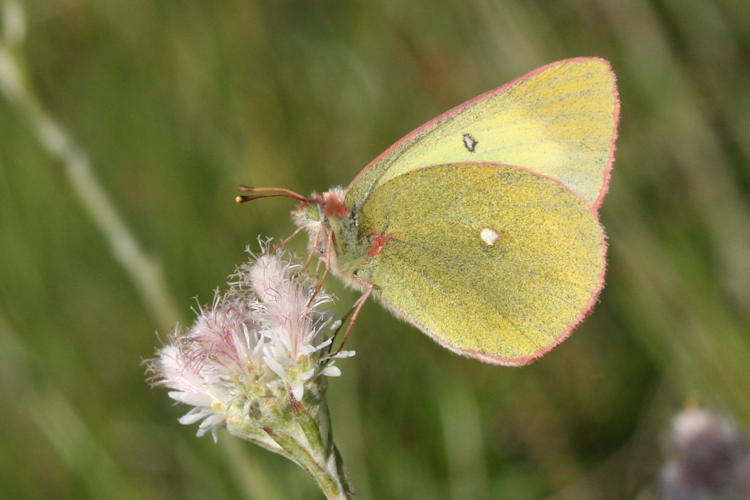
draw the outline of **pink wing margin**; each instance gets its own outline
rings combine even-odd
[[[364,173],[394,149],[408,142],[423,132],[432,128],[440,122],[458,114],[470,107],[488,98],[501,94],[513,86],[530,78],[552,67],[578,61],[598,61],[604,63],[613,79],[613,86],[614,106],[613,113],[614,123],[612,136],[610,140],[610,149],[606,168],[603,173],[602,183],[599,194],[592,207],[594,211],[598,211],[608,190],[612,167],[614,161],[615,143],[617,138],[620,112],[620,103],[615,74],[609,62],[605,59],[597,57],[576,57],[550,63],[536,69],[501,86],[481,94],[453,108],[429,121],[405,135],[379,155],[360,171],[346,188],[347,193],[351,188]]]

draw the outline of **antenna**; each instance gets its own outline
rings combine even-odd
[[[284,188],[268,187],[254,187],[243,185],[239,185],[237,189],[241,192],[246,193],[256,193],[269,192],[272,194],[239,195],[235,197],[235,203],[243,203],[263,198],[278,197],[284,197],[304,202],[310,202],[307,198],[293,191]]]

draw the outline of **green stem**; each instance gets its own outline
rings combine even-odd
[[[274,430],[268,427],[262,428],[284,451],[285,455],[303,468],[316,482],[328,500],[351,500],[355,498],[352,490],[345,475],[341,476],[338,472],[343,472],[343,466],[340,455],[337,451],[332,458],[334,459],[334,468],[329,467],[327,463],[321,464],[316,461],[312,453],[295,439],[286,433]]]
[[[322,451],[321,456],[327,458],[327,461],[332,470],[331,474],[338,478],[338,482],[344,490],[345,498],[353,499],[356,498],[353,487],[349,480],[343,465],[343,460],[333,441],[330,423],[330,417],[325,400],[321,401],[319,409],[320,425],[312,418],[302,405],[292,397],[290,397],[292,409],[297,417],[298,422],[308,441],[313,449],[318,448]],[[325,386],[322,386],[322,391],[325,392]]]
[[[45,110],[34,89],[26,77],[20,49],[5,33],[0,39],[0,91],[24,119],[46,152],[61,163],[73,191],[83,207],[107,241],[115,258],[124,269],[142,298],[144,304],[163,329],[168,329],[179,317],[163,276],[159,263],[142,249],[136,237],[116,208],[97,177],[85,152],[72,139],[64,128]]]

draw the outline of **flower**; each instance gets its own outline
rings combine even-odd
[[[196,308],[197,319],[186,332],[177,327],[167,342],[147,364],[153,383],[170,388],[169,397],[194,408],[178,420],[185,425],[201,422],[196,433],[200,436],[210,432],[217,439],[217,430],[225,426],[229,432],[281,453],[281,448],[274,436],[279,431],[293,436],[298,429],[289,427],[290,417],[299,416],[301,410],[308,418],[317,418],[325,388],[324,377],[341,375],[334,359],[354,355],[352,351],[342,351],[332,356],[327,352],[332,340],[328,334],[334,324],[334,317],[323,308],[333,300],[323,289],[317,289],[295,261],[279,251],[257,257],[249,251],[251,257],[231,275],[226,292],[216,291],[211,306]]]
[[[703,409],[691,409],[678,414],[673,420],[671,434],[673,457],[664,466],[661,473],[661,484],[662,498],[669,500],[703,499],[710,500],[740,500],[750,497],[750,458],[745,437],[729,420],[719,415]]]

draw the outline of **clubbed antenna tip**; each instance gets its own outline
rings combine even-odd
[[[253,187],[245,185],[238,185],[238,191],[245,193],[255,193],[270,192],[270,194],[239,195],[235,197],[235,203],[243,203],[263,198],[278,197],[284,197],[301,201],[306,202],[310,201],[307,198],[293,191],[284,188],[268,187]]]

